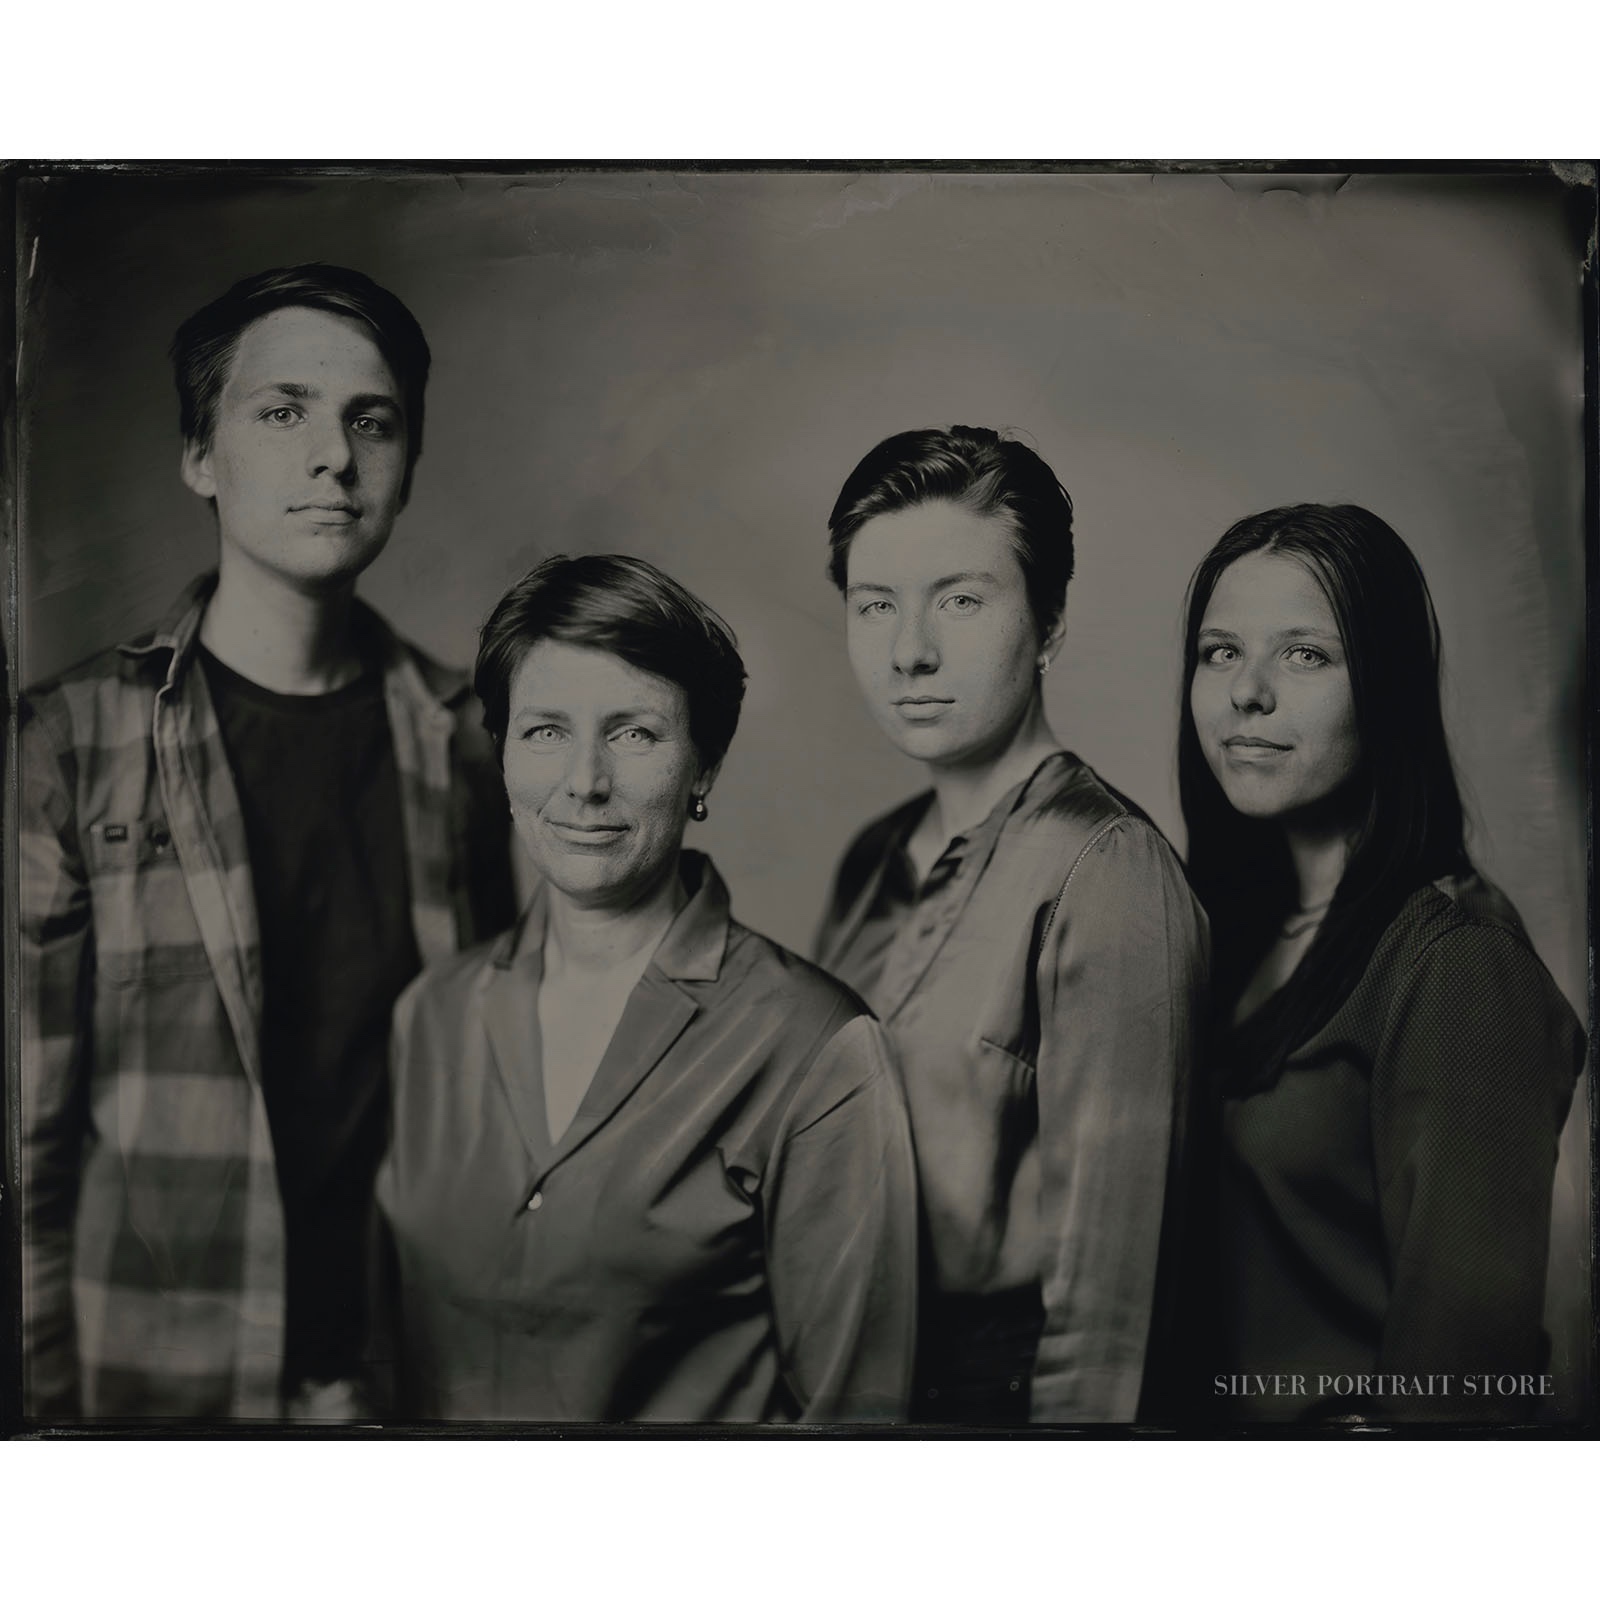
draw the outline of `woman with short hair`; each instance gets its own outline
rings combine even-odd
[[[502,764],[513,822],[543,881],[514,931],[424,975],[401,999],[395,1021],[393,1140],[377,1185],[398,1301],[397,1413],[412,1417],[541,1421],[802,1422],[892,1420],[904,1413],[912,1352],[915,1260],[914,1176],[904,1110],[876,1024],[857,998],[809,964],[732,920],[727,892],[708,858],[682,848],[686,822],[707,816],[707,799],[737,723],[745,674],[731,633],[712,611],[651,565],[625,556],[546,560],[503,597],[482,632],[475,684]]]
[[[1154,825],[1058,741],[1043,711],[1042,680],[1063,640],[1066,588],[1073,569],[1072,500],[1034,451],[984,428],[955,427],[897,434],[871,450],[845,481],[830,519],[832,579],[845,597],[849,659],[872,714],[895,747],[923,765],[932,787],[862,831],[844,854],[818,941],[818,960],[867,999],[887,1027],[902,1078],[916,1144],[926,1246],[914,1419],[940,1424],[1130,1423],[1153,1403],[1146,1375],[1163,1331],[1157,1260],[1173,1252],[1188,1076],[1207,958],[1204,924],[1175,856]]]
[[[1237,1416],[1289,1420],[1321,1412],[1478,1419],[1527,1411],[1526,1395],[1503,1398],[1481,1376],[1541,1374],[1547,1355],[1541,1325],[1556,1147],[1584,1054],[1584,1034],[1504,896],[1472,867],[1441,709],[1438,629],[1425,579],[1410,549],[1386,522],[1358,506],[1284,506],[1237,522],[1202,561],[1189,588],[1179,771],[1192,879],[1213,922],[1219,1025],[1210,1076],[1220,1107],[1217,1255],[1200,1273],[1222,1341],[1210,1385]]]

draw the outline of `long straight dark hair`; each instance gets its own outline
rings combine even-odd
[[[1275,552],[1303,562],[1325,593],[1338,624],[1348,665],[1360,758],[1350,788],[1351,851],[1335,897],[1305,956],[1283,988],[1250,1020],[1250,1048],[1224,1064],[1228,1092],[1246,1093],[1274,1082],[1288,1054],[1322,1027],[1351,992],[1404,899],[1429,880],[1468,870],[1461,799],[1448,748],[1441,707],[1439,629],[1426,581],[1409,547],[1386,522],[1359,506],[1302,504],[1264,512],[1236,522],[1200,562],[1187,596],[1179,751],[1180,796],[1187,829],[1190,879],[1211,920],[1214,951],[1214,1005],[1224,1021],[1297,900],[1296,878],[1282,826],[1241,815],[1230,805],[1202,753],[1190,703],[1203,618],[1219,577],[1233,562],[1252,552]]]

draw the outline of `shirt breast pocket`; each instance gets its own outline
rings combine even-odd
[[[130,987],[178,982],[210,974],[210,966],[171,833],[164,816],[126,821],[105,821],[92,824],[86,835],[86,853],[93,893],[96,967],[100,978],[113,986]]]

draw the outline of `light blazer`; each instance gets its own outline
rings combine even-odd
[[[538,999],[547,889],[542,886],[518,930],[420,977],[397,1006],[393,1063],[394,1138],[377,1186],[395,1284],[398,1412],[414,1417],[549,1421],[757,1422],[892,1419],[903,1415],[910,1383],[915,1309],[915,1181],[905,1112],[878,1027],[857,997],[799,958],[731,920],[725,887],[707,859],[686,852],[682,871],[691,894],[634,991],[572,1124],[557,1142],[548,1138],[539,1065]]]

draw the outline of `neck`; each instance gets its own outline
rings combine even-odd
[[[353,632],[354,584],[312,593],[298,590],[244,560],[230,560],[228,546],[224,543],[217,587],[201,621],[200,642],[226,666],[262,687],[283,694],[321,694],[340,688],[360,675],[362,665]]]
[[[1045,716],[1040,698],[1036,693],[1021,721],[998,752],[987,753],[975,760],[957,765],[928,764],[935,793],[935,810],[940,830],[949,837],[977,826],[1006,792],[1030,776],[1044,758],[1062,749]]]
[[[1291,827],[1285,831],[1296,876],[1299,910],[1309,910],[1324,906],[1333,899],[1348,861],[1349,841],[1344,831],[1329,828]]]
[[[549,893],[544,955],[546,973],[553,976],[568,974],[597,976],[622,965],[647,962],[688,898],[681,882],[675,857],[671,869],[660,884],[644,897],[625,908],[581,905],[557,891]]]

